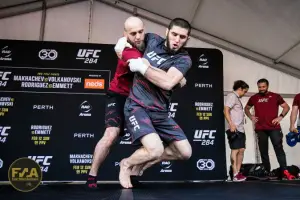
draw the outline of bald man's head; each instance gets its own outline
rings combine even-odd
[[[124,27],[125,31],[130,31],[131,29],[144,27],[143,21],[140,18],[132,16],[128,18],[127,18],[124,24]]]
[[[143,21],[140,18],[132,16],[132,17],[127,18],[124,24],[124,36],[126,36],[128,40],[129,43],[134,47],[135,47],[141,51],[143,51],[145,46],[144,41],[145,34],[144,25]]]

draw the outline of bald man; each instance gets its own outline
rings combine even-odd
[[[115,52],[122,52],[122,60],[120,55],[118,55],[119,59],[118,60],[116,71],[114,77],[111,82],[106,97],[105,122],[105,130],[104,134],[97,144],[94,151],[93,160],[91,168],[86,183],[87,187],[91,189],[97,188],[97,176],[99,168],[107,156],[109,152],[111,147],[119,136],[124,136],[124,105],[127,97],[128,97],[130,89],[133,79],[133,73],[129,69],[127,62],[130,59],[142,57],[142,53],[145,47],[144,40],[145,35],[143,22],[139,18],[135,17],[129,17],[124,24],[124,37],[120,39],[115,47]],[[133,48],[125,48],[126,47],[135,47]]]

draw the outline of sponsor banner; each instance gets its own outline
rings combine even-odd
[[[88,70],[82,71],[76,70],[48,69],[30,68],[4,67],[0,67],[0,80],[2,81],[0,84],[0,90],[5,91],[14,91],[23,92],[25,91],[49,93],[95,93],[93,94],[105,93],[109,85],[110,77],[110,71],[100,71],[102,70],[94,71]]]
[[[54,42],[25,41],[11,40],[0,40],[0,149],[4,153],[0,155],[0,181],[8,181],[8,171],[13,162],[20,158],[27,158],[39,165],[44,181],[85,181],[93,160],[94,151],[97,144],[104,134],[105,128],[105,108],[114,104],[106,104],[106,92],[115,72],[117,60],[114,50],[114,45]],[[199,180],[226,180],[226,163],[223,106],[223,59],[220,51],[213,49],[187,48],[193,63],[191,70],[186,74],[187,85],[182,88],[174,90],[172,100],[169,106],[168,117],[176,121],[187,137],[192,147],[192,155],[190,159],[185,161],[162,161],[146,170],[141,178],[142,181],[162,181]],[[132,134],[125,128],[123,134],[114,144],[109,154],[99,169],[98,181],[118,181],[120,161],[129,156],[141,146],[132,144]],[[154,52],[150,52],[147,58],[161,62],[165,61]],[[130,117],[130,122],[137,128],[136,119]],[[111,142],[106,138],[104,142]]]

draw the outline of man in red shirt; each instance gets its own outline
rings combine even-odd
[[[271,167],[268,152],[268,138],[270,137],[273,146],[276,154],[277,159],[283,174],[282,173],[283,177],[290,180],[294,178],[287,170],[286,156],[284,151],[282,142],[283,136],[281,129],[280,122],[285,116],[289,111],[290,108],[280,95],[272,92],[268,91],[269,82],[265,79],[260,79],[257,83],[259,92],[251,97],[250,98],[245,108],[245,112],[248,117],[255,123],[255,131],[258,137],[258,143],[262,161],[266,171],[270,173]],[[252,106],[254,106],[255,115],[253,115],[249,112]],[[278,117],[278,111],[280,105],[283,109],[282,113]]]
[[[296,119],[299,112],[299,118],[300,116],[300,93],[298,94],[297,94],[294,98],[292,106],[292,109],[290,117],[290,131],[295,133],[299,133],[298,132],[297,128],[295,128]],[[298,118],[297,127],[300,128],[300,121]]]
[[[111,82],[108,90],[107,95],[105,114],[105,126],[106,128],[103,136],[96,145],[93,157],[93,161],[86,184],[88,188],[97,188],[97,176],[98,170],[100,166],[103,162],[107,156],[109,152],[111,147],[114,143],[119,135],[123,137],[124,131],[124,105],[127,98],[129,94],[130,88],[132,84],[134,74],[131,72],[128,66],[127,60],[134,58],[142,57],[143,54],[141,52],[145,49],[144,39],[145,35],[143,22],[137,18],[133,17],[129,17],[125,22],[124,27],[124,37],[120,39],[121,41],[118,42],[119,46],[115,46],[115,50],[124,49],[122,56],[122,60],[118,58],[118,63],[114,77]],[[134,48],[125,48],[126,46],[129,47],[136,47]]]

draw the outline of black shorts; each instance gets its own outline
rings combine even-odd
[[[124,108],[125,121],[127,129],[132,135],[132,144],[140,144],[139,140],[144,136],[151,133],[157,133],[160,137],[162,141],[168,144],[173,141],[178,141],[187,139],[183,131],[179,126],[173,119],[168,117],[168,112],[156,112],[147,110],[136,103],[128,98],[126,104]]]
[[[226,131],[228,141],[229,143],[230,149],[235,150],[237,149],[246,148],[246,137],[245,133],[237,131],[238,132],[233,133],[229,130]]]
[[[114,127],[120,128],[121,129],[120,133],[120,137],[124,135],[124,105],[127,98],[127,96],[125,96],[115,93],[109,91],[107,94],[106,104],[105,113],[105,128]]]

